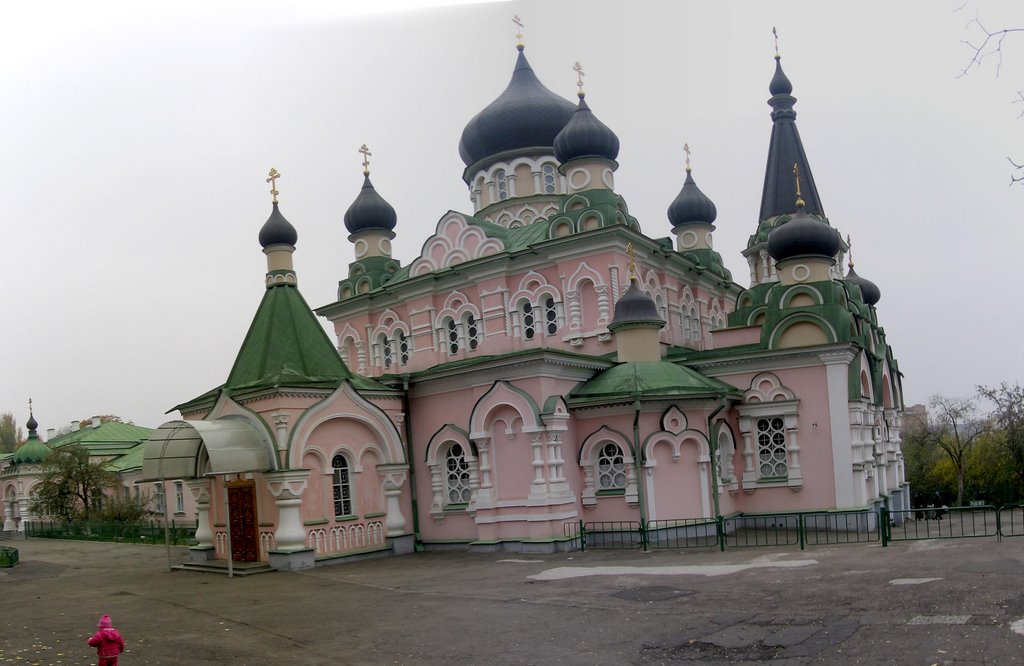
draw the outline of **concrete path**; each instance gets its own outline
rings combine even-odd
[[[806,663],[879,664],[1013,664],[1024,660],[1024,539],[986,539],[833,547],[684,552],[595,552],[539,556],[435,552],[331,566],[290,574],[276,573],[240,578],[167,570],[163,547],[21,539],[5,542],[20,549],[21,566],[0,571],[0,664],[89,664],[95,658],[85,642],[101,613],[109,613],[129,643],[121,664],[545,664]],[[187,552],[173,548],[174,561],[182,561]]]

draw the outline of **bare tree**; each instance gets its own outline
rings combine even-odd
[[[984,431],[983,423],[977,416],[977,410],[974,401],[969,399],[951,398],[935,394],[929,402],[934,415],[925,426],[925,437],[946,454],[953,465],[957,476],[957,494],[955,505],[959,507],[963,503],[965,471],[969,453],[977,439]]]
[[[968,39],[961,40],[970,50],[970,58],[960,72],[958,78],[964,77],[974,70],[980,70],[986,61],[994,60],[996,79],[1000,75],[1003,63],[1005,40],[1017,33],[1024,33],[1024,27],[1011,27],[992,30],[982,23],[979,14],[975,15],[964,28],[969,34]],[[1007,158],[1013,168],[1010,184],[1024,183],[1024,163],[1019,163],[1009,156]],[[1013,104],[1024,104],[1024,90],[1017,90]],[[1024,107],[1016,117],[1024,118]],[[968,3],[964,3],[956,11],[963,9]]]

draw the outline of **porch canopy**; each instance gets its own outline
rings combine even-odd
[[[152,433],[145,446],[142,472],[143,482],[167,479],[184,479],[216,475],[271,471],[274,467],[270,445],[260,433],[246,422],[232,419],[206,421],[174,420],[165,423]],[[204,450],[209,461],[209,469],[200,463]]]

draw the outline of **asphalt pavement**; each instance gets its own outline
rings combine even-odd
[[[679,663],[1014,664],[1024,660],[1024,538],[990,538],[816,547],[653,552],[620,551],[538,555],[432,552],[339,564],[293,573],[271,573],[231,579],[219,574],[169,571],[164,547],[35,539],[3,542],[19,548],[21,565],[0,572],[0,664],[95,664],[95,652],[84,643],[101,615],[108,612],[128,643],[120,665],[155,664],[675,664]],[[172,561],[186,560],[187,549],[173,548]]]

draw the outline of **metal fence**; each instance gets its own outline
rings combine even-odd
[[[893,511],[882,508],[881,513],[883,532],[883,545],[896,541],[988,537],[1001,536],[1000,523],[1000,509],[990,505],[977,506],[914,509]]]
[[[1024,507],[1019,504],[1003,505],[998,510],[996,515],[999,528],[999,533],[1001,537],[1011,537],[1024,536]]]
[[[696,518],[694,519],[652,520],[647,522],[646,533],[646,539],[650,548],[667,549],[685,549],[692,548],[713,547],[719,545],[719,521],[712,518]]]
[[[165,529],[162,522],[139,523],[63,522],[32,521],[24,524],[25,537],[84,540],[114,542],[160,544],[165,544]],[[194,523],[180,524],[173,521],[168,524],[167,535],[170,545],[188,545],[194,538],[196,527]]]
[[[11,568],[19,563],[18,551],[16,548],[4,546],[0,546],[0,568]]]

